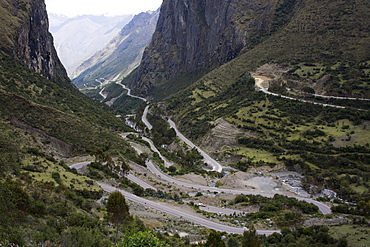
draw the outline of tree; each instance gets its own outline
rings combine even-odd
[[[26,215],[29,213],[30,201],[29,195],[27,193],[22,187],[17,184],[9,180],[5,182],[0,182],[0,226],[14,225],[15,223],[22,222],[26,219]]]
[[[122,176],[126,176],[131,169],[130,165],[125,162],[126,161],[122,161],[121,164],[120,169],[120,173]]]
[[[230,247],[239,247],[239,241],[237,237],[231,236],[233,237],[229,237],[227,241],[227,246]]]
[[[315,90],[313,88],[309,87],[304,87],[302,90],[303,92],[311,94],[315,94]]]
[[[129,212],[129,208],[126,202],[125,198],[120,192],[116,191],[112,193],[111,193],[108,199],[107,205],[108,219],[108,220],[116,226],[116,240],[118,236],[119,225],[123,223],[125,221],[131,221],[131,218]]]
[[[242,247],[257,247],[261,246],[261,242],[258,236],[254,227],[250,227],[252,228],[248,231],[244,231],[244,232],[242,240]]]
[[[147,247],[145,246],[152,247],[168,247],[170,246],[163,241],[162,241],[152,233],[148,231],[144,231],[146,232],[137,232],[131,235],[126,235],[122,242],[118,244],[118,247]]]
[[[169,172],[174,173],[172,172],[176,172],[177,168],[175,166],[171,166],[168,168]]]
[[[17,170],[19,166],[20,160],[22,156],[19,144],[19,142],[18,138],[15,133],[13,133],[10,131],[4,130],[2,127],[0,130],[0,176],[4,176],[6,172]]]
[[[207,239],[207,241],[204,246],[207,247],[227,247],[222,239],[222,234],[219,232],[215,232],[217,231],[212,230]]]

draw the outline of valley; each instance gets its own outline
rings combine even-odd
[[[54,246],[77,247],[100,246],[135,246],[145,240],[146,246],[169,247],[209,246],[232,247],[292,247],[301,246],[356,247],[369,246],[370,178],[370,6],[366,0],[333,1],[305,0],[253,0],[211,1],[163,0],[160,9],[127,16],[105,17],[82,16],[66,21],[66,17],[56,16],[53,31],[59,31],[57,46],[49,31],[49,21],[44,0],[0,0],[0,246]],[[60,40],[74,49],[68,62],[61,62],[56,52],[64,49]],[[92,55],[88,46],[93,43],[101,50]],[[90,57],[81,62],[79,53],[88,52]],[[73,79],[69,79],[65,66]]]
[[[324,215],[332,213],[330,207],[323,203],[307,198],[300,197],[289,191],[282,190],[270,192],[266,191],[246,190],[236,190],[231,188],[227,189],[206,186],[195,183],[190,183],[178,180],[165,174],[156,167],[151,160],[147,160],[146,163],[147,170],[143,172],[146,174],[145,178],[152,178],[145,182],[131,174],[127,175],[128,179],[146,189],[151,189],[157,191],[157,189],[148,183],[154,184],[158,184],[158,181],[164,181],[183,193],[189,194],[192,191],[201,192],[206,194],[210,192],[216,194],[221,193],[225,195],[231,194],[234,195],[260,195],[266,197],[274,197],[275,193],[283,194],[288,196],[297,198],[299,200],[303,200],[318,206],[318,208]],[[123,190],[119,190],[129,200],[173,216],[180,217],[202,226],[220,231],[224,231],[231,233],[241,234],[246,230],[242,228],[231,228],[225,225],[221,225],[218,223],[213,223],[193,214],[193,216],[173,208],[174,205],[169,204],[165,206],[149,200],[141,199],[137,196]],[[197,148],[209,165],[212,166],[212,170],[218,172],[222,172],[222,166],[180,133],[177,129],[175,123],[170,120],[168,122],[172,128],[174,128],[178,137],[190,148]],[[159,155],[166,168],[172,166],[160,153],[151,140],[145,137],[141,138],[148,143],[149,143],[151,150]],[[222,214],[231,214],[235,211],[224,208],[211,207],[211,206],[200,206],[200,209],[213,208],[211,212]],[[149,105],[146,107],[142,116],[142,121],[150,131],[153,127],[147,119]],[[97,182],[105,191],[110,192],[119,189],[102,182]],[[69,168],[80,169],[89,164],[91,162],[84,162],[71,165]],[[275,230],[266,230],[258,229],[256,233],[260,234],[269,235],[275,232],[280,232]],[[137,144],[133,146],[140,156],[146,148]],[[130,94],[130,90],[124,87],[130,97],[138,98]],[[166,192],[171,193],[172,189]],[[127,137],[127,134],[122,135]],[[232,185],[237,187],[237,184]],[[153,174],[148,176],[149,173]],[[226,180],[228,175],[225,176]]]

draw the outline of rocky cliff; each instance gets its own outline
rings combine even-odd
[[[156,26],[159,14],[159,10],[157,11],[150,11],[141,13],[137,15],[110,41],[108,45],[96,53],[77,68],[74,74],[72,74],[73,81],[77,87],[92,86],[96,85],[98,83],[94,79],[104,78],[108,80],[116,79],[120,79],[128,74],[139,65],[145,48],[150,42]]]
[[[44,0],[0,0],[1,6],[1,18],[2,22],[1,29],[1,50],[10,55],[15,56],[18,60],[29,68],[41,74],[50,80],[57,83],[64,88],[72,88],[73,86],[68,77],[64,68],[59,59],[55,50],[52,37],[48,30],[49,24]]]
[[[201,0],[197,1],[185,0],[164,0],[156,30],[151,43],[146,50],[134,80],[129,82],[136,93],[162,98],[181,90],[212,70],[231,61],[232,65],[224,67],[223,71],[218,75],[212,74],[212,80],[230,75],[235,79],[245,72],[250,71],[268,62],[277,62],[283,64],[305,62],[309,63],[336,62],[344,60],[365,61],[369,59],[369,38],[368,34],[370,27],[369,2],[365,0],[354,1],[328,0],[323,1],[315,0]],[[165,90],[167,94],[158,95]]]
[[[271,26],[271,18],[276,2],[272,0],[253,1],[237,0],[203,0],[199,1],[179,0],[165,0],[162,5],[157,27],[151,43],[144,54],[142,62],[139,68],[136,80],[133,86],[143,94],[150,93],[153,88],[170,79],[174,78],[182,73],[202,73],[219,66],[235,58],[247,44],[252,34],[258,32],[262,33],[268,31]],[[248,12],[249,16],[246,19],[244,11]],[[241,20],[240,16],[241,12],[245,18]],[[239,28],[242,24],[243,28]]]

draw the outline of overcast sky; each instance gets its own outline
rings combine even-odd
[[[69,17],[73,17],[79,15],[89,14],[94,15],[107,15],[111,16],[113,15],[136,14],[146,11],[151,10],[155,10],[159,8],[163,0],[45,0],[48,13],[60,14],[65,15]]]

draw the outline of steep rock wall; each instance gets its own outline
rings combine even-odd
[[[143,94],[150,94],[151,90],[162,83],[173,78],[182,73],[193,72],[200,72],[209,70],[219,66],[237,57],[248,41],[250,34],[262,30],[267,31],[270,29],[271,19],[276,1],[272,0],[252,1],[238,0],[164,0],[161,9],[159,20],[151,43],[146,50],[138,70],[136,80],[132,87]],[[240,13],[249,10],[254,10],[250,18],[246,20],[239,20]]]
[[[55,82],[65,88],[72,88],[73,86],[69,79],[65,70],[58,57],[54,47],[52,35],[48,32],[49,24],[46,8],[44,0],[0,0],[3,21],[12,25],[4,25],[4,31],[1,35],[6,42],[1,45],[1,49],[8,54],[17,57],[19,61],[31,69],[43,75],[50,80]]]

